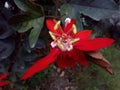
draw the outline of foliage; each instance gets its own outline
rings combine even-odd
[[[44,14],[43,7],[28,0],[14,0],[15,4],[23,11],[26,13],[24,14],[22,14],[14,16],[8,21],[10,21],[9,23],[14,26],[14,29],[19,32],[25,32],[31,29],[31,31],[29,37],[29,42],[32,49],[35,45],[37,41],[41,30],[44,22]]]
[[[114,69],[115,73],[113,76],[110,75],[104,71],[99,67],[98,66],[93,64],[87,69],[83,69],[82,73],[81,73],[74,71],[73,70],[72,77],[72,82],[76,84],[74,85],[77,85],[79,89],[80,90],[100,90],[98,89],[102,90],[100,89],[105,90],[119,90],[119,86],[118,84],[120,81],[118,80],[119,78],[119,57],[120,51],[115,48],[114,49],[114,45],[106,49],[104,49],[101,51],[107,59],[109,59],[112,64],[111,65],[112,68]],[[115,61],[112,59],[115,58]],[[114,56],[112,55],[113,53],[114,55]]]
[[[47,76],[54,76],[52,73],[53,67],[57,65],[53,65],[50,69],[36,75],[32,78],[28,80],[24,81],[20,81],[19,79],[24,72],[33,64],[37,61],[38,58],[41,58],[47,55],[49,51],[49,43],[51,39],[48,33],[45,22],[46,19],[51,19],[62,20],[63,25],[64,25],[64,21],[66,17],[75,18],[78,30],[87,29],[91,29],[94,31],[93,36],[98,37],[110,37],[116,40],[116,41],[115,45],[107,49],[105,49],[101,51],[106,58],[111,61],[111,66],[115,71],[115,75],[111,76],[106,73],[95,65],[91,64],[90,68],[81,73],[75,73],[70,75],[72,78],[72,83],[76,83],[78,90],[100,90],[101,87],[102,89],[103,90],[119,90],[119,82],[120,84],[119,77],[119,68],[120,70],[119,63],[119,57],[120,51],[119,53],[120,45],[120,20],[119,16],[120,16],[119,4],[118,0],[66,0],[1,0],[0,3],[0,58],[0,73],[9,73],[9,77],[8,79],[9,83],[10,83],[8,87],[6,87],[5,86],[5,90],[7,90],[6,88],[11,88],[10,90],[13,90],[13,88],[16,90],[21,90],[21,88],[23,88],[22,90],[28,90],[35,89],[35,87],[41,88],[42,87],[44,88],[47,84],[39,86],[39,85],[42,81],[46,83],[47,81]],[[33,84],[31,81],[36,82],[36,86],[32,87],[31,84]],[[7,1],[9,6],[5,8],[5,2]],[[30,86],[31,88],[28,87]]]

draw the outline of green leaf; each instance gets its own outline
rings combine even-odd
[[[29,15],[25,14],[26,15],[16,15],[10,18],[9,21],[9,22],[12,26],[14,30],[19,32],[23,32],[27,31],[33,27],[36,27],[32,25],[34,24],[32,23],[36,23],[36,25],[40,25],[37,23],[37,19],[39,18],[34,18]]]
[[[37,41],[41,30],[43,26],[44,21],[44,17],[39,17],[41,18],[37,19],[37,21],[39,25],[36,25],[36,22],[32,24],[37,27],[34,27],[30,33],[29,38],[29,42],[32,49],[35,45]]]
[[[62,5],[60,11],[61,15],[66,14],[68,14],[62,18],[62,22],[64,23],[65,19],[69,17],[70,18],[74,18],[76,21],[76,23],[78,30],[82,30],[83,28],[81,20],[80,15],[76,9],[75,11],[75,8],[71,5],[67,4],[63,4],[65,5]]]
[[[115,0],[70,0],[69,4],[70,3],[71,4],[75,4],[83,6],[88,6],[92,7],[101,8],[108,9],[115,10],[119,8],[117,4],[116,2],[115,4]]]
[[[113,15],[118,14],[120,14],[120,11],[117,9],[112,10],[112,9],[105,8],[103,7],[104,8],[100,7],[99,8],[96,6],[90,6],[90,4],[86,5],[81,5],[69,4],[65,4],[61,6],[61,11],[62,15],[64,11],[64,13],[68,13],[67,17],[68,16],[77,18],[76,17],[76,15],[81,15],[82,14],[88,16],[93,19],[97,21],[101,20],[102,19],[109,18]]]
[[[30,29],[34,28],[38,28],[41,22],[42,22],[40,18],[42,17],[35,18],[27,14],[23,15],[17,15],[12,17],[9,21],[9,22],[13,27],[13,29],[21,33],[24,32],[28,31]]]
[[[30,46],[33,48],[35,45],[37,41],[41,30],[43,26],[44,20],[44,14],[43,7],[29,0],[14,0],[15,4],[23,11],[26,13],[24,14],[16,15],[10,18],[9,22],[13,27],[13,29],[21,33],[25,32],[32,29],[31,33],[30,31],[29,40]]]
[[[37,16],[43,16],[44,14],[43,7],[40,5],[33,2],[29,0],[14,0],[14,1],[18,8],[19,8],[23,11],[31,14]]]
[[[29,39],[30,46],[33,48],[34,47],[36,42],[37,42],[40,32],[43,26],[44,20],[44,16],[42,17],[34,18],[26,14],[27,15],[17,15],[12,17],[9,21],[9,22],[13,27],[13,29],[21,33],[25,32],[31,29],[33,30],[30,32]]]
[[[81,6],[75,5],[74,9],[75,8],[79,8],[79,13],[81,13],[85,15],[90,17],[91,18],[92,18],[97,21],[101,20],[102,19],[109,18],[113,15],[118,14],[120,14],[120,11],[118,10],[113,10],[101,8],[92,7],[86,6]]]

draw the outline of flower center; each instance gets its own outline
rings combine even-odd
[[[77,30],[75,24],[72,24],[70,31],[69,29],[68,32],[64,33],[64,32],[61,28],[62,35],[60,34],[52,33],[50,30],[49,33],[50,35],[54,41],[52,42],[51,43],[52,48],[56,47],[57,46],[63,51],[71,51],[73,48],[73,43],[74,43],[80,40],[79,38],[73,38],[72,36],[68,35],[69,31],[70,33],[72,29],[72,33],[75,34],[77,33]],[[70,28],[70,25],[71,19],[67,18],[65,22],[66,22],[65,25],[66,28],[67,26],[68,24]],[[55,30],[57,30],[60,26],[60,21],[59,21],[55,24],[54,29]]]
[[[51,41],[51,45],[53,48],[57,46],[63,51],[69,51],[73,49],[73,46],[71,42],[70,44],[71,38],[65,34],[61,35],[63,36],[57,38],[57,39],[52,42]]]
[[[79,38],[73,39],[72,37],[65,34],[61,34],[63,35],[61,37],[57,37],[53,42],[51,42],[52,49],[53,48],[57,46],[63,51],[71,51],[73,49],[73,45],[72,44],[77,41],[79,40]]]

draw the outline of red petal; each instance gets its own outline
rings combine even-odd
[[[61,68],[65,69],[67,67],[66,62],[67,64],[67,60],[61,55],[59,55],[59,56],[56,63],[57,63],[57,65]]]
[[[66,25],[66,28],[65,26],[64,31],[65,33],[70,32],[72,31],[72,27],[74,23],[75,25],[75,20],[72,18],[70,23]]]
[[[89,30],[82,30],[77,33],[75,35],[76,38],[85,39],[89,39],[91,35],[91,32],[93,31]]]
[[[57,63],[59,67],[64,69],[69,66],[73,68],[74,68],[76,62],[73,58],[68,56],[69,55],[60,55],[58,58]]]
[[[73,69],[76,63],[77,62],[82,65],[86,67],[88,66],[88,63],[84,55],[84,53],[78,50],[74,50],[76,49],[73,50],[68,52],[64,52],[58,56],[58,58],[57,62],[58,66],[64,69],[65,68],[68,66],[72,67]]]
[[[56,22],[52,20],[46,20],[46,24],[48,29],[52,32],[58,34],[62,35],[60,34],[62,34],[62,31],[61,28],[62,30],[61,26],[56,30],[54,30],[54,25],[55,27]]]
[[[1,80],[7,77],[8,75],[8,73],[4,73],[6,74],[1,74],[0,76],[0,80]]]
[[[76,58],[76,54],[75,50],[70,51],[62,52],[58,57],[57,63],[59,67],[63,68],[67,68],[65,67],[69,66],[71,67],[74,68],[76,61],[74,58]]]
[[[9,83],[7,81],[4,81],[0,82],[0,87],[7,85]]]
[[[107,38],[94,38],[96,39],[88,40],[81,40],[78,42],[74,43],[74,47],[80,50],[86,51],[90,51],[99,50],[106,47],[110,46],[114,41],[113,39]]]
[[[83,52],[79,52],[79,59],[76,61],[81,65],[82,65],[86,67],[88,66],[88,62],[86,58],[85,57],[84,53]]]
[[[42,71],[43,70],[48,67],[51,63],[53,63],[59,54],[60,52],[58,48],[55,48],[53,49],[52,50],[50,53],[51,54],[49,54],[45,57],[39,60],[25,72],[21,78],[21,80],[24,80],[32,76],[38,72]]]

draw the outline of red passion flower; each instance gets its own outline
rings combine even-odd
[[[8,76],[7,72],[6,74],[0,74],[0,87],[7,85],[8,83],[9,82],[5,81],[2,80]]]
[[[73,19],[67,18],[65,21],[65,25],[63,29],[60,25],[60,21],[50,20],[46,20],[46,24],[49,30],[49,33],[53,40],[51,43],[51,50],[49,54],[43,58],[39,60],[32,66],[27,70],[21,78],[21,80],[24,80],[30,77],[38,72],[43,70],[45,69],[51,64],[56,61],[57,65],[61,68],[65,68],[69,66],[73,68],[74,68],[75,64],[78,63],[83,66],[87,67],[88,66],[88,62],[85,56],[84,52],[92,51],[96,51],[109,46],[110,45],[114,42],[114,40],[109,38],[98,38],[90,39],[91,33],[93,31],[89,30],[82,30],[78,32],[75,24],[75,20]]]

